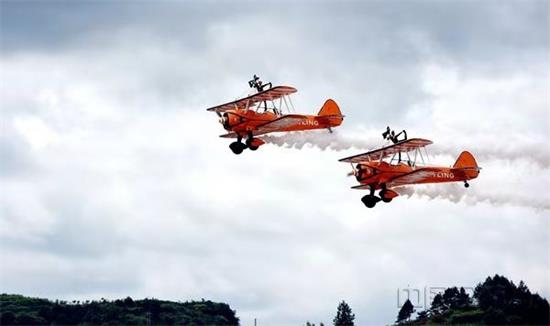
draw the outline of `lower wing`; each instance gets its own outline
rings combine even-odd
[[[434,172],[429,169],[421,168],[409,173],[398,176],[390,180],[386,184],[388,188],[406,185],[416,183],[428,177],[433,176]]]
[[[226,134],[220,135],[221,138],[237,138],[240,136],[235,132],[231,132]],[[252,131],[252,135],[255,136],[262,135],[267,133],[270,131],[261,132],[257,130],[253,130],[255,131]]]
[[[257,127],[258,131],[266,133],[270,132],[285,131],[285,129],[295,126],[298,126],[303,123],[310,120],[302,116],[296,115],[287,115],[266,123]]]
[[[397,176],[385,182],[387,188],[391,188],[406,185],[413,184],[425,178],[433,175],[433,171],[427,168],[422,168],[411,172]],[[359,185],[353,186],[352,189],[370,189],[370,184],[366,183]]]
[[[302,116],[296,115],[287,115],[258,126],[256,129],[251,131],[254,137],[255,136],[261,135],[273,132],[280,132],[287,131],[286,129],[294,126],[298,126],[305,121],[310,121]],[[238,134],[234,132],[230,132],[230,133],[219,136],[225,138],[237,138]]]

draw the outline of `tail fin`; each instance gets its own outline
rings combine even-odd
[[[478,177],[481,168],[479,168],[475,159],[472,154],[467,151],[463,151],[459,156],[453,167],[458,170],[462,173],[464,173],[464,178],[467,180],[473,179]]]
[[[320,110],[318,114],[318,116],[334,116],[332,115],[340,116],[342,115],[340,110],[338,106],[334,100],[330,99],[328,99],[324,104]]]
[[[478,166],[476,161],[474,157],[471,153],[467,151],[463,151],[459,156],[455,163],[453,167],[456,168],[477,168]]]

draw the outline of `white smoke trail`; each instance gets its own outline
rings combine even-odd
[[[330,132],[324,130],[320,131],[314,130],[315,131],[301,132],[292,132],[276,136],[272,135],[262,136],[261,138],[268,143],[283,147],[290,148],[301,149],[307,145],[318,148],[322,150],[330,150],[339,151],[354,148],[360,150],[366,150],[373,149],[380,146],[383,143],[379,141],[372,141],[377,138],[369,137],[362,138],[345,136],[336,131]]]
[[[470,205],[474,205],[480,203],[487,203],[496,206],[508,205],[533,208],[540,211],[546,210],[550,210],[550,203],[547,198],[527,197],[522,193],[510,194],[482,193],[471,187],[466,190],[462,184],[454,183],[456,184],[423,185],[399,187],[394,189],[401,195],[409,197],[415,196],[426,197],[429,199],[444,199],[456,203],[462,202]]]
[[[273,135],[261,136],[266,142],[282,147],[300,149],[307,145],[324,150],[342,151],[352,148],[359,150],[371,150],[385,145],[379,133],[368,131],[364,131],[360,137],[357,132],[350,136],[346,136],[336,131],[330,133],[324,130],[321,131],[315,130],[314,131],[298,132],[293,132],[275,136]],[[550,151],[543,145],[532,143],[525,143],[503,142],[494,144],[492,143],[480,143],[474,146],[466,148],[459,146],[446,145],[445,141],[442,143],[436,143],[429,148],[429,154],[446,155],[456,158],[462,150],[467,150],[474,154],[478,163],[490,160],[504,160],[509,161],[524,160],[528,160],[539,167],[546,169],[550,168]]]
[[[467,150],[473,154],[478,162],[497,160],[515,161],[520,160],[528,160],[539,167],[545,169],[550,168],[550,152],[544,145],[531,143],[504,145],[500,143],[494,144],[483,144],[471,146],[468,146]],[[460,152],[453,152],[457,150],[450,147],[452,146],[446,144],[436,143],[431,149],[431,153],[438,153],[457,156]]]
[[[512,205],[533,208],[537,210],[550,210],[550,200],[544,191],[535,190],[541,182],[548,179],[550,164],[549,154],[539,146],[510,146],[503,148],[480,143],[480,147],[468,148],[474,155],[480,165],[484,168],[480,177],[484,184],[479,184],[477,189],[474,181],[469,189],[464,189],[462,183],[427,185],[419,185],[399,188],[398,192],[402,195],[426,197],[430,199],[445,199],[456,203],[461,202],[471,205],[479,203],[488,203],[495,206]],[[364,137],[356,134],[344,135],[335,131],[331,133],[324,131],[295,132],[277,136],[270,135],[262,137],[266,142],[282,147],[300,149],[306,146],[314,147],[324,150],[340,151],[353,148],[359,151],[365,151],[374,149],[384,145],[379,133],[364,131]],[[443,158],[447,161],[449,156],[454,158],[458,156],[460,152],[448,145],[435,145],[429,151],[430,155],[436,154],[436,159]],[[500,186],[494,189],[494,184],[502,184],[502,180],[507,183],[505,188],[512,190],[503,193]],[[529,191],[514,191],[511,189],[530,189]],[[441,165],[450,166],[453,160]],[[533,169],[539,171],[533,175]],[[519,181],[526,177],[526,181]]]

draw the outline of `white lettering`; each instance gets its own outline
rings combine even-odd
[[[300,124],[306,126],[317,126],[319,125],[318,121],[314,120],[302,120]]]
[[[454,174],[450,172],[436,172],[438,173],[434,173],[434,176],[438,178],[447,179],[452,179],[454,178]]]

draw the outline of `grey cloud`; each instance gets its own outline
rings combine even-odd
[[[332,3],[328,2],[314,6],[306,2],[281,5],[276,2],[251,3],[203,2],[163,2],[159,3],[143,2],[126,3],[118,2],[91,3],[87,2],[10,2],[3,3],[4,51],[14,48],[23,49],[27,46],[35,50],[46,49],[61,49],[65,43],[86,47],[84,40],[95,34],[110,35],[124,29],[139,29],[170,37],[172,42],[184,44],[193,40],[201,40],[201,45],[206,46],[204,29],[213,24],[242,24],[259,19],[265,23],[250,25],[252,35],[269,38],[269,27],[292,27],[286,36],[291,39],[294,34],[304,33],[311,37],[300,41],[320,46],[317,40],[320,36],[325,44],[321,46],[325,54],[338,53],[338,58],[357,59],[378,59],[396,64],[422,60],[422,48],[409,37],[411,32],[425,34],[432,45],[443,50],[447,56],[471,60],[478,58],[492,61],[502,57],[519,58],[518,54],[538,49],[542,54],[548,45],[548,20],[546,14],[549,4],[545,1],[531,1],[527,7],[522,1],[511,1],[504,3],[497,1],[472,2],[400,1],[385,2],[381,1]],[[364,46],[364,51],[348,51],[360,44]],[[250,40],[234,38],[237,43],[242,43]],[[188,47],[198,46],[192,43]]]
[[[228,98],[216,94],[222,89],[226,89],[240,78],[243,88],[249,75],[257,73],[276,83],[292,83],[302,89],[307,105],[303,110],[315,110],[309,107],[319,101],[319,92],[328,97],[335,97],[346,111],[353,111],[353,121],[391,122],[414,106],[421,107],[428,115],[431,96],[422,89],[420,76],[424,64],[435,63],[457,66],[462,74],[488,73],[505,75],[524,70],[526,65],[548,65],[548,19],[544,14],[547,2],[535,1],[526,6],[520,2],[497,3],[493,2],[380,2],[336,2],[313,6],[308,3],[295,3],[284,6],[269,2],[260,4],[245,2],[238,6],[224,2],[212,2],[207,4],[162,2],[158,5],[146,2],[128,4],[118,3],[24,3],[8,2],[5,6],[3,55],[27,49],[41,54],[64,49],[75,56],[88,56],[93,77],[99,80],[107,76],[93,74],[108,62],[116,62],[116,74],[126,74],[131,83],[119,83],[120,78],[114,76],[116,91],[127,93],[125,106],[154,106],[135,97],[135,93],[144,88],[152,96],[171,101],[175,105],[200,95],[202,105],[209,106]],[[28,21],[36,22],[36,27],[29,27]],[[39,33],[35,32],[39,26],[45,26]],[[109,87],[109,80],[101,80]]]
[[[7,128],[4,128],[0,137],[0,176],[8,178],[21,176],[27,174],[32,171],[35,167],[32,157],[29,144],[22,139],[18,135],[10,133],[8,138]]]
[[[2,2],[2,69],[7,77],[2,89],[2,115],[10,129],[18,118],[30,116],[38,119],[58,137],[38,148],[29,147],[27,134],[12,131],[2,141],[2,181],[13,196],[3,203],[0,222],[14,228],[0,237],[2,261],[7,261],[0,280],[5,291],[65,298],[148,296],[181,300],[205,297],[229,302],[246,322],[302,324],[305,320],[330,322],[338,301],[349,298],[361,324],[385,324],[396,318],[395,291],[398,286],[472,284],[495,272],[526,281],[531,288],[548,295],[547,223],[545,213],[513,206],[457,203],[406,197],[368,211],[360,203],[361,192],[351,191],[346,167],[336,160],[345,155],[303,146],[300,151],[267,145],[259,151],[235,157],[228,150],[215,117],[203,108],[237,97],[253,72],[276,83],[296,85],[300,90],[294,101],[300,112],[314,112],[326,97],[335,97],[347,116],[344,126],[320,139],[329,143],[341,134],[346,146],[356,147],[381,136],[356,126],[377,129],[396,124],[425,133],[442,117],[433,116],[433,94],[422,85],[424,65],[433,64],[458,70],[459,83],[464,75],[506,81],[519,73],[535,83],[534,69],[547,64],[547,2],[395,2],[294,3],[174,2],[149,3],[101,2],[70,3]],[[511,139],[521,139],[522,127],[545,125],[533,118],[544,104],[526,104],[528,113],[520,117],[514,106],[501,105],[502,121],[519,120],[508,126],[485,118],[483,131],[459,124],[456,129],[474,138],[492,128],[508,133]],[[508,183],[521,193],[538,192],[545,166],[532,166],[513,161],[513,170],[524,172],[528,183]],[[505,163],[493,159],[494,153],[478,181],[490,192],[504,187],[488,177],[498,178]],[[471,114],[487,103],[484,95],[472,98]],[[462,111],[452,106],[441,114],[459,118]],[[443,263],[451,251],[456,264]],[[511,99],[523,102],[511,87]],[[515,153],[512,146],[502,154]],[[534,137],[534,148],[542,141]]]
[[[120,32],[120,30],[145,29],[154,32],[158,30],[171,33],[175,38],[179,33],[179,42],[186,42],[201,41],[191,36],[200,33],[201,29],[207,21],[200,18],[209,17],[215,17],[213,8],[192,3],[161,2],[156,4],[144,1],[131,3],[119,2],[74,2],[70,1],[40,2],[23,2],[7,1],[2,4],[2,25],[3,31],[2,48],[3,54],[30,51],[60,52],[77,47],[85,48],[107,46],[109,37]],[[193,43],[186,43],[190,46],[197,46]],[[139,41],[131,39],[131,33],[129,41]]]

